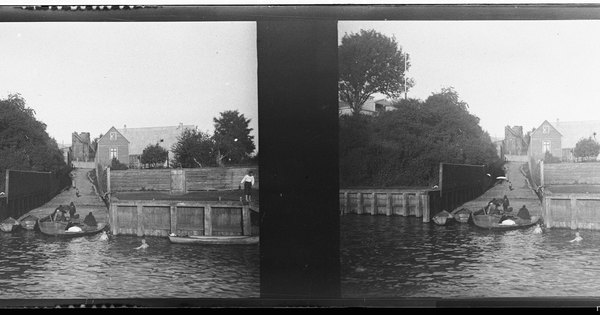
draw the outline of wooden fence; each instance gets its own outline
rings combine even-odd
[[[167,236],[171,233],[181,236],[192,235],[220,236],[231,235],[252,235],[252,229],[249,205],[243,205],[238,202],[175,201],[159,200],[155,201],[141,200],[135,201],[113,201],[110,206],[109,219],[111,230],[114,235],[161,236]]]
[[[211,168],[171,169],[145,169],[123,170],[112,170],[108,169],[108,183],[109,191],[113,192],[126,191],[167,191],[173,194],[183,194],[191,191],[214,190],[231,190],[238,189],[241,180],[248,171],[252,170],[254,173],[255,183],[254,188],[258,188],[258,169],[255,167],[215,167]]]
[[[588,162],[590,163],[542,163],[542,186],[557,185],[600,185],[600,163]]]
[[[429,190],[411,190],[389,189],[341,189],[339,193],[340,199],[340,210],[342,215],[352,213],[360,214],[383,215],[389,216],[394,215],[423,217],[423,222],[430,222]]]
[[[543,214],[544,222],[547,227],[552,227],[578,229],[585,229],[600,230],[600,196],[593,194],[554,194],[545,194],[543,198]]]
[[[6,170],[6,179],[5,190],[6,196],[0,199],[0,220],[10,217],[17,218],[29,211],[44,204],[51,199],[65,187],[70,184],[70,178],[66,175],[60,175],[48,172]]]

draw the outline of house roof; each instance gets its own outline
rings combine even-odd
[[[105,137],[109,137],[111,130],[113,130],[117,132],[129,143],[131,142],[126,138],[128,137],[124,137],[122,133],[117,129],[113,126],[105,133],[99,138],[97,142],[100,143]]]
[[[570,121],[566,122],[558,121],[553,125],[563,136],[561,142],[561,146],[564,148],[574,148],[577,142],[583,138],[593,137],[595,132],[600,136],[600,120],[593,120],[589,121]]]
[[[195,125],[180,125],[176,126],[153,127],[135,128],[128,128],[117,129],[125,138],[129,140],[129,155],[135,155],[142,154],[143,150],[149,145],[155,145],[157,143],[168,151],[170,151],[173,144],[177,143],[178,138],[185,129],[196,129]]]
[[[545,123],[546,124],[549,126],[556,132],[561,136],[563,136],[561,132],[559,130],[546,120],[544,120],[544,121],[539,127],[532,131],[531,135],[533,138],[534,134],[536,137],[539,133],[543,132],[539,130],[543,130],[542,127]],[[564,148],[564,145],[563,146]]]

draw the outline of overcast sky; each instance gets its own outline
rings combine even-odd
[[[521,125],[527,131],[538,127],[545,119],[553,123],[558,119],[565,121],[600,120],[600,45],[600,21],[584,21],[388,21],[363,22],[355,21],[343,21],[338,24],[338,34],[340,38],[346,33],[357,32],[361,29],[374,29],[388,36],[395,36],[397,42],[410,56],[412,66],[407,75],[415,80],[415,87],[407,93],[409,97],[425,100],[431,93],[440,91],[442,87],[454,87],[462,100],[468,103],[470,112],[481,119],[480,124],[492,136],[503,137],[505,125]]]
[[[197,125],[200,130],[214,132],[213,119],[225,110],[237,110],[251,121],[255,143],[258,148],[256,22],[106,22],[80,22],[30,23],[0,23],[0,98],[6,98],[9,94],[18,93],[25,98],[27,106],[35,110],[37,119],[47,124],[47,132],[61,144],[71,144],[71,132],[90,132],[92,138],[106,132],[112,126],[119,128],[174,126],[180,124]]]

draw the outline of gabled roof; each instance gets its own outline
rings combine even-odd
[[[555,127],[546,120],[544,120],[544,122],[537,128],[531,133],[531,136],[538,135],[536,134],[543,132],[539,130],[543,130],[542,127],[545,124],[549,125],[553,130],[561,136],[562,136],[562,133],[558,131]]]
[[[98,139],[98,143],[100,143],[102,139],[103,139],[108,136],[109,136],[110,132],[114,130],[114,131],[118,133],[129,143],[131,142],[121,133],[120,133],[113,125],[103,136]]]
[[[185,129],[196,129],[195,125],[180,125],[176,126],[153,127],[133,128],[123,128],[118,130],[125,138],[129,140],[129,155],[141,155],[144,149],[149,145],[154,145],[158,143],[159,145],[168,151],[170,151],[173,144],[177,143],[179,137]]]

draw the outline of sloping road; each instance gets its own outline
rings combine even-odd
[[[521,168],[527,167],[527,163],[514,161],[508,161],[505,165],[507,181],[503,180],[487,191],[481,196],[458,207],[451,212],[453,213],[463,208],[473,211],[481,209],[487,205],[493,198],[500,199],[507,195],[510,205],[516,213],[524,204],[532,215],[542,216],[542,206],[538,197],[529,186],[525,176],[522,172]],[[509,188],[512,183],[512,190]]]
[[[57,207],[61,205],[69,205],[72,201],[76,208],[76,213],[78,213],[82,219],[90,212],[92,212],[98,223],[108,223],[108,211],[103,201],[96,193],[92,183],[88,177],[88,173],[91,169],[76,168],[72,172],[76,188],[70,188],[62,192],[45,204],[37,208],[30,211],[19,218],[18,221],[30,214],[40,218],[45,216],[54,212]],[[77,196],[77,189],[79,192],[79,196]]]

